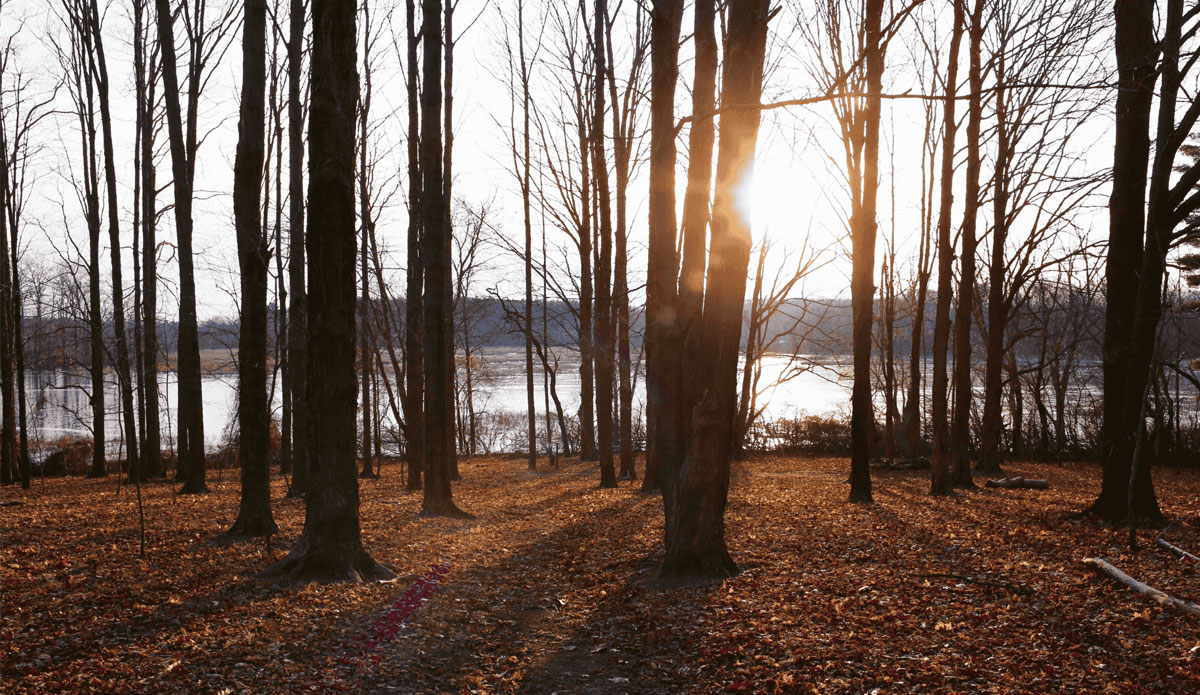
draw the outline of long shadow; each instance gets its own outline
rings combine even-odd
[[[567,616],[573,607],[562,603],[559,596],[584,584],[583,579],[598,572],[619,573],[627,571],[626,563],[638,563],[637,550],[631,550],[620,530],[653,514],[645,499],[630,489],[619,489],[586,516],[544,534],[530,528],[523,544],[505,542],[512,550],[496,562],[451,570],[446,596],[432,599],[453,602],[453,586],[486,588],[499,603],[482,615],[464,616],[443,626],[436,644],[417,653],[410,641],[401,636],[387,648],[380,671],[411,674],[415,680],[405,679],[405,691],[457,692],[464,680],[476,676],[480,669],[494,668],[507,656],[534,651],[553,639],[555,623]],[[594,489],[576,487],[525,506],[530,514],[556,515],[556,509]],[[584,643],[562,653],[590,654],[598,632],[585,625],[572,632],[571,640]],[[356,685],[364,692],[386,692],[397,684],[367,672]],[[602,602],[605,611],[618,609],[619,603],[615,596],[626,592],[624,588]],[[519,586],[523,589],[511,601],[505,587]],[[610,561],[614,552],[626,556],[614,563]],[[581,542],[594,547],[581,553]],[[604,552],[605,543],[614,551]],[[437,678],[422,675],[436,672]]]

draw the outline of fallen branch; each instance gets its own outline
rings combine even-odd
[[[1127,586],[1137,592],[1154,600],[1162,606],[1179,610],[1196,617],[1200,617],[1200,605],[1192,602],[1176,598],[1160,590],[1134,579],[1106,561],[1098,558],[1084,558],[1083,563],[1103,572],[1111,578]]]
[[[922,578],[932,578],[955,579],[964,582],[993,588],[1009,590],[1022,595],[1030,595],[1034,592],[1023,586],[1003,582],[999,582],[979,579],[973,577],[962,575],[946,573],[927,573],[916,575]]]
[[[1200,562],[1200,557],[1197,556],[1181,548],[1170,543],[1163,539],[1157,539],[1157,544],[1161,547],[1169,551],[1177,556],[1181,559],[1188,559],[1196,562]]]
[[[1035,479],[1020,477],[1010,477],[999,479],[990,479],[986,481],[985,486],[991,488],[1018,489],[1045,489],[1049,487],[1049,481],[1044,479]]]

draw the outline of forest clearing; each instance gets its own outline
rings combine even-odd
[[[1136,578],[1180,598],[1200,598],[1200,565],[1154,547],[1155,531],[1143,531],[1139,554],[1128,554],[1124,529],[1067,519],[1094,495],[1093,465],[1009,464],[1010,474],[1049,479],[1049,490],[977,490],[952,498],[929,498],[926,471],[877,472],[876,505],[846,505],[844,459],[761,457],[735,464],[727,518],[731,553],[744,571],[723,582],[669,588],[655,578],[662,552],[661,497],[639,493],[635,482],[612,490],[595,487],[595,465],[565,460],[559,470],[530,474],[519,456],[464,460],[455,498],[478,519],[419,518],[420,493],[400,490],[400,466],[385,463],[381,479],[362,481],[362,533],[377,560],[398,574],[396,582],[279,587],[255,575],[288,552],[303,526],[303,502],[282,500],[288,483],[276,475],[271,486],[279,532],[269,543],[217,544],[213,534],[237,515],[238,483],[230,471],[211,476],[209,496],[177,496],[169,483],[144,485],[148,554],[139,560],[135,490],[111,480],[49,479],[25,493],[6,487],[2,500],[23,502],[4,511],[0,571],[4,586],[3,675],[6,693],[242,692],[515,693],[798,692],[1194,693],[1200,690],[1200,633],[1197,620],[1127,591],[1080,562],[1086,555],[1103,557]],[[1157,474],[1162,505],[1174,518],[1162,537],[1183,548],[1200,549],[1200,472],[1162,468]]]

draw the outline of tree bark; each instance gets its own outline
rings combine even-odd
[[[354,160],[356,80],[356,4],[354,0],[313,0],[313,39],[309,147],[309,212],[311,219],[307,241],[308,257],[323,260],[311,267],[309,277],[309,328],[308,396],[325,406],[322,416],[309,419],[311,487],[305,499],[306,512],[304,530],[293,552],[266,571],[269,576],[295,581],[366,581],[390,579],[396,575],[373,560],[362,545],[359,521],[359,492],[354,453],[356,448],[355,309],[355,269]]]
[[[983,0],[976,0],[970,19],[969,44],[969,76],[970,94],[968,105],[966,186],[963,223],[961,232],[960,279],[958,302],[954,323],[955,373],[954,385],[955,393],[951,435],[951,482],[954,487],[974,489],[970,461],[970,421],[973,390],[971,328],[973,319],[976,265],[976,234],[980,192],[979,180],[981,164],[980,146],[982,114],[982,94],[983,80],[981,59],[983,35]]]
[[[616,473],[613,455],[613,398],[615,335],[613,329],[611,286],[612,252],[612,233],[611,204],[606,151],[604,121],[606,76],[604,40],[607,15],[605,0],[596,0],[595,5],[593,52],[595,63],[593,86],[592,154],[599,216],[599,261],[595,272],[596,304],[596,317],[594,334],[596,338],[596,400],[599,410],[597,415],[598,454],[601,473],[601,487],[616,487]]]
[[[425,425],[425,480],[422,514],[436,516],[469,516],[453,503],[451,490],[453,395],[449,390],[452,374],[453,320],[450,296],[450,230],[445,226],[442,154],[441,110],[442,106],[442,9],[439,0],[422,0],[423,28],[423,88],[421,96],[422,126],[420,148],[420,166],[422,177],[421,205],[425,279],[424,305]]]
[[[650,135],[648,225],[649,229],[646,316],[647,452],[642,491],[655,491],[661,487],[661,462],[664,456],[675,457],[679,452],[662,448],[664,444],[679,441],[680,432],[663,421],[677,404],[673,381],[670,377],[672,358],[667,342],[675,325],[678,265],[676,256],[675,171],[676,164],[674,102],[678,71],[678,40],[683,12],[683,0],[653,0],[651,4],[651,131]],[[668,496],[664,494],[664,503],[669,504]]]
[[[415,24],[415,0],[406,0],[407,44],[407,61],[409,217],[407,235],[407,273],[405,339],[406,371],[406,391],[404,401],[406,421],[406,452],[408,467],[406,486],[408,490],[421,490],[425,455],[424,382],[424,338],[423,297],[424,273],[420,163],[418,154],[420,143],[418,97],[420,90],[418,83],[417,48],[419,40]]]
[[[138,0],[134,3],[135,19],[135,68],[138,97],[138,116],[141,123],[138,146],[140,154],[142,237],[141,260],[142,323],[141,382],[145,400],[142,449],[144,475],[151,478],[164,476],[161,452],[160,398],[158,383],[157,280],[158,276],[157,255],[157,188],[154,158],[155,125],[154,110],[157,73],[149,56],[149,27],[143,25],[146,0]]]
[[[944,129],[940,189],[940,208],[937,227],[938,233],[938,283],[935,316],[933,349],[931,409],[932,430],[931,475],[931,495],[949,495],[952,491],[947,410],[948,385],[947,352],[950,334],[954,252],[951,236],[955,143],[957,128],[955,113],[959,53],[964,22],[963,0],[954,0],[954,19],[945,89],[946,95],[943,120]]]
[[[741,327],[750,252],[750,223],[743,200],[747,181],[752,181],[770,4],[767,0],[748,0],[732,5],[729,10],[722,102],[726,105],[720,121],[720,141],[712,215],[711,250],[703,309],[698,331],[690,331],[686,344],[688,362],[700,368],[699,383],[704,385],[689,415],[687,453],[677,471],[670,473],[664,465],[663,475],[674,474],[667,487],[673,500],[666,515],[663,577],[729,577],[739,570],[727,551],[724,536],[724,512],[727,499]]]
[[[193,148],[188,146],[196,141],[191,134],[185,144],[177,71],[172,9],[169,0],[156,0],[157,19],[175,194],[174,206],[180,267],[179,343],[177,353],[179,383],[177,433],[179,467],[186,477],[180,494],[195,494],[207,492],[204,447],[202,392],[196,307],[195,280],[192,241],[193,224],[192,205]],[[189,75],[191,82],[188,125],[189,135],[195,130],[192,112],[196,109],[198,70]]]
[[[291,0],[289,22],[288,59],[289,215],[289,251],[288,270],[290,290],[290,303],[288,309],[288,351],[287,378],[291,404],[292,435],[291,466],[293,472],[288,494],[289,499],[303,496],[308,489],[310,452],[308,442],[308,425],[307,356],[307,313],[304,175],[304,111],[301,93],[301,80],[303,69],[303,48],[305,29],[305,0]]]
[[[1118,76],[1112,194],[1109,203],[1110,224],[1106,274],[1105,336],[1103,350],[1103,417],[1100,452],[1103,479],[1100,495],[1086,511],[1114,523],[1125,518],[1135,426],[1127,416],[1129,394],[1137,390],[1129,383],[1133,357],[1132,337],[1143,252],[1147,179],[1150,149],[1150,118],[1157,75],[1158,50],[1154,36],[1154,4],[1140,0],[1116,0],[1114,8],[1115,42]],[[1143,496],[1153,500],[1151,487]]]
[[[1001,52],[997,62],[996,119],[995,131],[997,142],[995,172],[993,179],[993,208],[992,245],[988,269],[988,286],[984,409],[982,417],[979,459],[976,469],[978,473],[996,476],[1002,475],[1000,445],[1002,426],[1002,369],[1004,356],[1005,332],[1009,317],[1008,306],[1004,296],[1005,268],[1005,245],[1008,234],[1008,176],[1010,157],[1004,84],[1004,58]]]
[[[225,536],[235,538],[270,536],[277,531],[270,507],[269,461],[270,415],[267,392],[267,291],[270,254],[260,215],[262,174],[265,156],[264,151],[266,67],[266,0],[247,0],[244,7],[242,76],[239,131],[234,170],[234,212],[241,277],[241,314],[238,343],[238,388],[239,460],[241,471],[240,514]]]
[[[881,107],[880,92],[885,57],[881,31],[883,0],[867,0],[864,21],[867,97],[862,115],[864,131],[863,139],[864,161],[861,208],[851,222],[853,267],[851,284],[853,321],[854,379],[852,396],[850,502],[872,503],[870,472],[870,442],[874,421],[871,387],[872,320],[874,295],[874,265],[877,227],[876,212],[878,181],[879,129]]]

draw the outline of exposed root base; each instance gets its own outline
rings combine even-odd
[[[220,534],[213,539],[214,543],[221,544],[230,544],[272,536],[279,532],[279,528],[271,518],[249,520],[245,520],[239,517],[228,531]]]
[[[210,491],[206,484],[194,485],[187,483],[177,492],[178,495],[201,494],[206,494]]]
[[[360,549],[351,557],[338,558],[336,561],[326,555],[321,556],[308,550],[307,544],[301,544],[296,550],[261,573],[259,577],[281,583],[304,585],[312,582],[325,583],[360,583],[390,581],[396,578],[396,574],[386,567],[374,561],[366,551]]]
[[[663,588],[673,588],[691,586],[722,580],[735,576],[741,571],[725,550],[700,558],[695,557],[666,559],[655,582]]]
[[[851,503],[867,505],[872,505],[874,502],[872,494],[868,492],[864,493],[858,492],[852,492],[849,496],[848,501]]]

